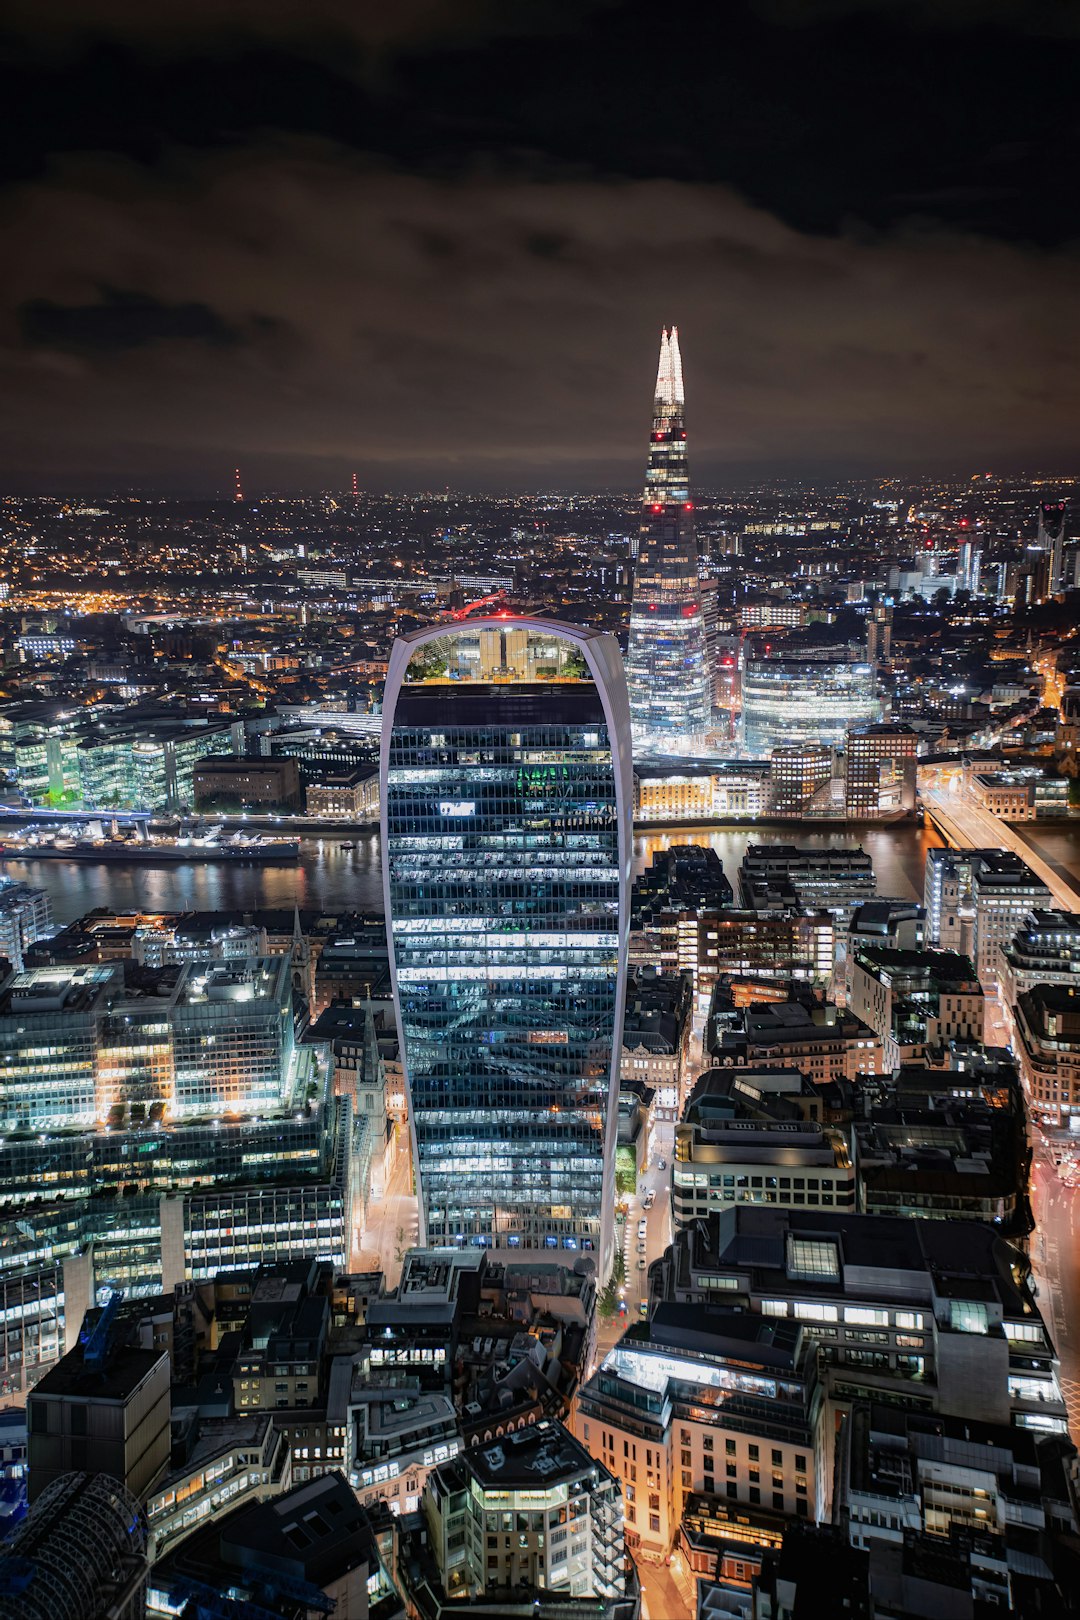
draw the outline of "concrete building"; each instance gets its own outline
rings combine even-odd
[[[712,1069],[699,1077],[675,1135],[671,1182],[672,1218],[676,1228],[723,1206],[738,1203],[855,1210],[856,1202],[855,1168],[844,1133],[823,1124],[821,1099],[816,1087],[797,1069]]]
[[[1013,1009],[1019,1063],[1035,1115],[1045,1123],[1070,1127],[1080,1116],[1080,996],[1074,986],[1038,984],[1019,996]]]
[[[137,1499],[144,1502],[168,1465],[170,1449],[170,1370],[168,1354],[124,1344],[105,1346],[105,1353],[95,1356],[93,1339],[70,1350],[35,1386],[27,1398],[29,1449],[29,1496],[32,1503],[56,1480],[72,1472],[97,1471],[121,1482]]]
[[[789,1516],[816,1519],[824,1512],[827,1438],[822,1426],[824,1405],[814,1344],[804,1324],[719,1308],[715,1295],[707,1308],[658,1303],[649,1322],[632,1326],[578,1394],[573,1428],[589,1451],[620,1480],[625,1503],[627,1543],[639,1558],[665,1560],[676,1537],[687,1500],[694,1493],[721,1494],[747,1508],[764,1507]]]
[[[424,1490],[423,1507],[439,1584],[446,1597],[510,1595],[524,1587],[531,1593],[546,1591],[592,1601],[601,1616],[626,1596],[624,1509],[617,1479],[562,1425],[543,1422],[505,1436],[496,1443],[471,1447],[433,1472]],[[508,1514],[512,1516],[513,1534],[507,1535]]]
[[[992,1226],[968,1221],[928,1220],[743,1206],[735,1205],[683,1229],[650,1273],[650,1306],[671,1302],[701,1309],[722,1299],[725,1309],[740,1310],[776,1323],[801,1324],[815,1340],[828,1399],[838,1411],[854,1400],[884,1399],[957,1417],[1065,1434],[1065,1410],[1058,1381],[1056,1353],[1014,1249]]]
[[[871,1028],[882,1043],[884,1072],[896,1070],[904,1063],[920,1062],[942,1052],[952,1041],[978,1045],[983,1039],[984,1007],[983,991],[970,960],[953,952],[893,950],[872,945],[858,950],[851,965],[849,1010]]]
[[[195,809],[253,810],[257,811],[298,810],[301,806],[300,773],[296,760],[287,758],[245,757],[227,755],[197,762],[192,772]]]
[[[309,782],[306,789],[306,810],[309,817],[362,822],[377,820],[379,813],[379,781],[377,767],[358,767],[351,770],[337,773],[326,773],[317,781]]]

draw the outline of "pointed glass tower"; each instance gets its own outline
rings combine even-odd
[[[662,333],[640,536],[637,548],[630,626],[627,677],[635,751],[690,753],[703,744],[710,720],[704,622],[698,571],[698,551],[689,492],[682,365],[676,326]]]

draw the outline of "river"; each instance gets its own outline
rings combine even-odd
[[[297,866],[254,866],[209,863],[161,866],[8,860],[3,866],[9,876],[44,889],[50,895],[56,922],[66,923],[97,907],[152,912],[194,910],[234,915],[257,908],[315,908],[328,911],[383,911],[379,837],[372,832],[357,836],[354,848],[344,848],[335,840],[305,840]],[[653,833],[635,838],[635,872],[641,869],[655,850],[673,842],[706,843],[716,850],[733,885],[747,845],[752,842],[791,843],[815,849],[859,842],[873,859],[879,894],[922,900],[925,852],[942,841],[932,828],[899,823],[885,827],[805,831],[800,827],[732,827],[714,831]]]

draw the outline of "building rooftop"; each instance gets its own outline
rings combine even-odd
[[[562,1425],[545,1420],[504,1436],[494,1444],[475,1446],[462,1453],[458,1462],[484,1490],[535,1487],[549,1487],[572,1482],[581,1476],[598,1471],[598,1465],[585,1449]]]

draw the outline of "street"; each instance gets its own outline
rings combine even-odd
[[[1031,1239],[1031,1257],[1038,1291],[1037,1302],[1055,1344],[1060,1362],[1060,1380],[1072,1435],[1080,1434],[1080,1187],[1069,1186],[1058,1174],[1049,1142],[1040,1130],[1032,1129],[1033,1155],[1031,1197],[1037,1228]]]
[[[385,1285],[388,1290],[396,1287],[400,1278],[405,1250],[417,1244],[419,1226],[418,1201],[411,1189],[411,1163],[407,1138],[400,1142],[383,1197],[369,1202],[366,1230],[354,1233],[354,1250],[350,1267],[357,1272],[381,1269],[385,1275]]]

